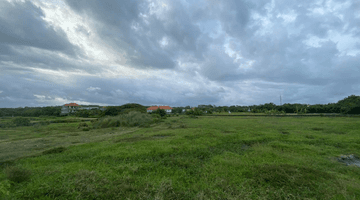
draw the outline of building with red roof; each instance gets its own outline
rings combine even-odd
[[[65,115],[71,113],[75,113],[78,109],[81,106],[76,103],[70,103],[68,104],[63,105],[61,111],[61,115]]]
[[[171,113],[173,108],[172,108],[169,106],[152,106],[148,108],[147,107],[147,112],[150,113],[154,111],[155,111],[160,108],[161,109],[165,110],[167,113]]]
[[[80,106],[78,104],[74,103],[69,103],[71,104],[66,104],[63,106],[73,107]]]

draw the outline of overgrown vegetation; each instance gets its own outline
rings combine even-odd
[[[161,117],[165,117],[167,114],[165,110],[163,109],[158,108],[158,109],[153,112],[152,114],[159,115]]]
[[[147,115],[152,121],[155,116],[163,121],[153,126],[145,128],[111,127],[82,132],[82,128],[90,125],[84,122],[58,123],[35,129],[28,127],[22,127],[3,129],[6,134],[0,133],[0,137],[9,137],[0,141],[0,154],[9,153],[21,145],[24,149],[31,146],[28,150],[41,152],[32,156],[9,162],[8,160],[15,156],[0,156],[0,194],[7,199],[38,199],[42,198],[55,199],[360,199],[360,168],[339,162],[338,158],[343,155],[360,156],[360,123],[358,118],[323,118],[319,117],[305,118],[245,117],[198,116],[196,120],[182,116],[178,117],[162,118],[158,115]],[[36,150],[31,150],[35,145],[49,144],[53,145],[62,141],[80,142],[81,138],[101,138],[100,142],[90,140],[81,144],[52,147]],[[17,139],[12,145],[8,140]],[[54,143],[51,138],[58,138]]]
[[[193,108],[195,109],[192,109],[188,111],[187,110],[185,114],[191,116],[198,116],[203,115],[203,111],[197,108]]]
[[[154,122],[154,121],[150,115],[148,114],[135,111],[132,111],[127,114],[121,114],[116,116],[110,117],[111,116],[101,118],[93,123],[93,127],[96,128],[121,127],[132,127],[137,126],[144,127],[148,126],[152,123]]]
[[[143,106],[139,104],[131,103],[133,104],[125,104],[121,106],[108,106],[105,111],[100,115],[103,116],[116,116],[120,114],[127,114],[131,112],[136,111],[142,113],[146,113],[146,107]]]

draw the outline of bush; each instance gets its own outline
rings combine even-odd
[[[186,111],[186,113],[184,114],[191,115],[195,115],[193,116],[197,115],[198,116],[203,115],[203,111],[202,111],[197,108],[193,109],[189,110],[191,111]]]
[[[154,114],[158,114],[162,117],[166,116],[167,115],[165,110],[158,108],[154,113]]]
[[[153,123],[152,117],[148,114],[135,111],[133,111],[126,114],[121,114],[117,116],[111,117],[105,117],[101,118],[97,121],[93,122],[93,127],[96,128],[119,127],[120,126],[130,127],[139,126],[145,126],[145,127],[150,124]]]
[[[87,126],[86,128],[81,129],[84,131],[89,131],[90,130]]]
[[[11,166],[5,169],[5,171],[6,177],[11,181],[16,183],[20,183],[25,181],[29,179],[31,174],[32,173],[28,170],[14,166]]]
[[[286,114],[285,111],[280,111],[273,109],[271,110],[269,110],[265,111],[265,114],[270,115],[277,115],[284,114],[282,115]]]
[[[12,123],[13,123],[17,126],[29,126],[30,124],[30,119],[21,117],[18,117],[14,119],[13,118]]]
[[[88,126],[85,122],[81,122],[80,124],[79,122],[78,129],[80,129],[82,127],[88,127]]]

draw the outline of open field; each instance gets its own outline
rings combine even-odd
[[[41,126],[0,129],[0,193],[3,199],[360,199],[360,166],[347,166],[336,159],[342,155],[360,155],[360,119],[343,117],[339,118],[311,117],[296,118],[258,117],[216,117],[206,116],[195,118],[181,116],[167,118],[164,122],[145,128],[111,128],[83,130],[78,127],[80,122],[58,123]],[[21,159],[11,159],[29,156]]]

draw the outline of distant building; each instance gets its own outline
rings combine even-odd
[[[89,110],[98,109],[102,111],[103,111],[107,108],[103,107],[97,106],[82,106],[75,103],[71,103],[63,105],[61,111],[61,115],[66,115],[72,113],[76,113],[76,111],[81,110]]]
[[[147,107],[147,111],[148,113],[152,113],[152,112],[157,110],[159,108],[164,110],[168,113],[171,113],[173,108],[172,108],[168,106],[152,106],[148,108]]]
[[[69,103],[71,104],[66,104],[62,106],[61,113],[63,115],[67,114],[74,113],[78,110],[79,106],[78,104],[74,103]]]

